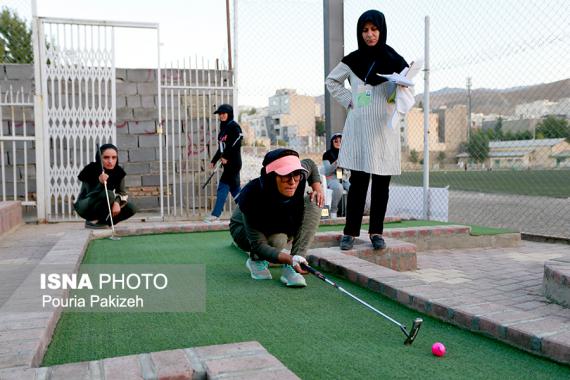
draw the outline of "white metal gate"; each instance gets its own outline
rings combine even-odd
[[[22,87],[15,89],[11,86],[4,88],[0,86],[0,176],[1,180],[0,197],[1,201],[13,200],[22,202],[23,206],[35,206],[36,202],[32,195],[35,190],[35,184],[30,184],[30,171],[34,171],[32,165],[33,153],[34,131],[32,112],[34,104],[30,93]]]
[[[35,114],[41,118],[41,134],[37,133],[38,189],[43,185],[45,193],[38,197],[38,219],[57,220],[66,220],[74,218],[73,203],[81,187],[76,175],[86,164],[93,161],[97,145],[116,141],[115,27],[158,29],[158,24],[45,18],[37,18],[37,44],[36,58],[36,86],[40,85],[40,99],[36,101],[36,106],[42,109]]]
[[[161,165],[161,179],[166,180],[161,189],[161,216],[180,216],[202,215],[211,209],[215,200],[216,188],[219,172],[205,188],[203,185],[211,173],[208,165],[217,148],[218,119],[213,113],[219,105],[224,103],[233,104],[234,96],[234,73],[218,61],[211,67],[209,62],[187,59],[180,65],[161,70],[160,91],[164,137],[159,135],[161,147],[165,142],[164,161]],[[234,106],[234,116],[237,121],[238,111]]]
[[[41,77],[39,82],[43,103],[42,125],[44,130],[43,149],[44,179],[46,188],[45,203],[47,220],[66,220],[73,216],[73,202],[81,186],[77,178],[79,171],[88,163],[93,160],[96,144],[116,141],[115,120],[115,79],[113,27],[87,21],[55,19],[39,19],[38,31],[39,35]]]

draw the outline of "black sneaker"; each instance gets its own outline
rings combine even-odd
[[[97,222],[86,221],[85,224],[85,228],[92,229],[104,229],[108,228],[108,225],[106,224],[101,223]]]
[[[343,235],[340,244],[340,249],[343,250],[348,250],[352,249],[354,244],[355,238],[351,236],[347,235]]]
[[[371,235],[370,238],[371,241],[374,249],[377,250],[384,249],[386,248],[386,244],[385,241],[382,236],[378,235]]]

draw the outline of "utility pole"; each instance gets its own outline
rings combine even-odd
[[[324,49],[324,79],[328,74],[340,61],[344,55],[344,5],[343,0],[323,0]],[[346,112],[342,106],[333,99],[326,88],[324,88],[326,141],[330,140],[333,133],[342,131],[346,117]]]
[[[230,13],[230,9],[229,0],[226,0],[226,21],[227,37],[228,59],[228,70],[232,72],[232,59],[231,40],[231,30]]]
[[[467,84],[466,82],[467,90],[467,140],[469,140],[472,123],[471,114],[472,110],[471,101],[471,85],[472,87],[471,77],[467,77]]]

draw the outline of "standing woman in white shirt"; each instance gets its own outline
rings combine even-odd
[[[342,250],[352,249],[355,238],[359,236],[370,177],[372,178],[369,235],[374,249],[382,249],[387,246],[382,236],[383,226],[389,195],[389,184],[392,175],[401,174],[400,163],[401,148],[400,143],[400,125],[393,125],[396,108],[394,100],[397,85],[376,74],[386,74],[399,73],[409,65],[394,49],[386,44],[387,30],[384,14],[376,10],[368,10],[361,15],[357,24],[358,49],[343,58],[327,77],[326,86],[333,97],[348,110],[339,157],[339,166],[351,170],[350,181],[351,185],[348,193],[346,222],[340,246]],[[345,79],[349,80],[350,90],[344,87]],[[410,91],[409,89],[398,86],[398,91]]]

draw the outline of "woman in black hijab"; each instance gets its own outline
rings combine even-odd
[[[343,177],[343,169],[338,166],[338,157],[342,141],[342,133],[334,133],[330,141],[330,149],[325,152],[322,158],[323,162],[324,174],[326,178],[327,188],[332,190],[332,199],[330,213],[331,218],[336,218],[339,204],[345,190],[349,191],[350,183],[348,180],[341,181]],[[340,173],[337,173],[340,169]]]
[[[307,286],[304,279],[298,272],[302,270],[297,264],[306,263],[304,257],[311,245],[319,224],[321,211],[324,201],[324,194],[321,188],[320,177],[316,164],[310,159],[300,160],[297,152],[291,149],[281,148],[266,153],[260,177],[250,181],[241,192],[229,226],[232,237],[237,246],[249,253],[250,258],[245,262],[253,280],[270,280],[272,276],[268,268],[270,262],[285,264],[280,281],[289,287],[298,287]],[[292,243],[291,251],[285,253],[284,249],[288,242]],[[310,195],[306,194],[306,183],[313,189]]]
[[[219,159],[223,167],[223,171],[218,184],[216,202],[211,214],[203,220],[207,223],[210,223],[218,221],[229,193],[231,193],[234,200],[240,191],[240,171],[242,166],[241,151],[241,141],[243,136],[241,127],[234,119],[233,107],[228,104],[221,104],[214,113],[219,115],[220,121],[220,128],[218,136],[218,149],[211,161],[210,166],[213,169]]]
[[[387,36],[387,28],[384,15],[376,10],[368,10],[361,15],[357,24],[357,33],[358,49],[343,58],[327,77],[326,84],[331,95],[348,111],[343,133],[343,141],[338,160],[338,165],[351,171],[350,184],[347,200],[347,219],[340,245],[343,250],[351,249],[360,232],[370,178],[372,177],[369,234],[374,249],[382,249],[387,247],[382,236],[384,219],[388,202],[391,175],[401,174],[400,161],[401,149],[399,119],[396,113],[401,111],[394,101],[395,94],[414,98],[410,89],[397,86],[378,74],[386,74],[401,73],[409,64],[391,47],[386,44]],[[344,83],[348,78],[350,89],[344,88]]]
[[[106,228],[111,225],[111,221],[107,203],[107,196],[111,206],[112,220],[115,225],[121,221],[128,219],[136,213],[136,207],[130,202],[128,202],[128,195],[125,188],[125,179],[126,173],[121,166],[118,165],[118,148],[112,144],[105,144],[101,146],[96,154],[95,161],[90,163],[79,173],[78,178],[81,183],[81,189],[74,206],[75,210],[82,218],[86,219],[85,228]],[[105,181],[107,185],[107,194],[105,192]]]

